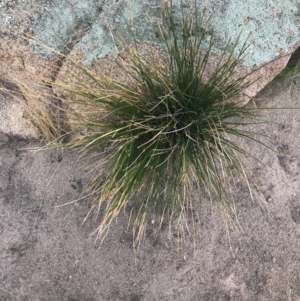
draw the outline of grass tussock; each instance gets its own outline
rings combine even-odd
[[[223,53],[213,54],[213,48],[215,39],[208,29],[208,19],[204,11],[186,11],[182,8],[181,20],[177,23],[171,2],[165,9],[161,24],[156,26],[164,51],[162,55],[150,49],[145,52],[137,42],[132,48],[122,42],[127,51],[126,57],[118,56],[116,63],[126,78],[125,82],[108,76],[96,76],[79,66],[82,76],[74,73],[68,74],[72,84],[52,83],[53,87],[68,94],[66,101],[75,102],[82,108],[82,112],[73,113],[72,121],[85,129],[84,135],[63,146],[80,148],[84,155],[99,155],[100,159],[93,162],[95,170],[99,172],[90,183],[89,192],[96,197],[90,212],[100,213],[101,218],[97,231],[103,237],[118,214],[128,205],[131,209],[131,225],[133,230],[135,246],[141,241],[150,222],[157,234],[164,223],[172,227],[172,222],[177,221],[177,230],[184,234],[187,214],[197,212],[197,202],[210,201],[228,211],[232,203],[231,186],[238,179],[244,182],[251,194],[252,174],[241,158],[250,154],[241,146],[240,140],[258,141],[255,134],[244,127],[259,121],[259,110],[248,107],[241,107],[235,101],[251,83],[247,80],[249,75],[237,76],[236,70],[246,53],[247,47],[245,43],[236,54],[239,37],[233,44],[229,42]],[[213,70],[210,63],[212,57],[216,58]]]
[[[295,88],[299,94],[300,91],[298,85],[299,85],[300,73],[300,49],[297,50],[297,55],[296,59],[291,58],[285,69],[279,74],[275,77],[274,81],[281,90],[287,90],[291,91],[291,89]]]

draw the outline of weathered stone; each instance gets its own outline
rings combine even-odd
[[[20,135],[20,134],[24,137],[36,137],[36,133],[34,127],[31,125],[29,120],[25,118],[23,109],[20,103],[10,95],[3,93],[0,94],[1,99],[0,114],[1,125],[0,129],[3,133],[11,135]],[[15,89],[15,87],[12,88]]]
[[[15,1],[0,1],[0,16],[3,21],[0,26],[2,41],[0,48],[0,75],[2,79],[13,80],[15,72],[21,72],[33,83],[40,83],[40,78],[47,77],[53,78],[59,74],[49,74],[49,69],[44,68],[57,60],[51,51],[43,46],[31,43],[21,38],[24,33],[30,32],[33,37],[42,42],[55,51],[61,52],[65,55],[81,54],[82,62],[88,66],[97,64],[97,60],[103,59],[108,55],[115,55],[122,50],[113,36],[117,33],[129,42],[133,41],[133,28],[137,39],[143,42],[158,43],[157,37],[149,24],[148,17],[154,20],[159,19],[164,6],[169,1],[155,0],[148,1],[136,0],[131,1],[127,0],[112,1],[96,0],[32,1],[27,0],[19,4]],[[207,14],[211,15],[210,28],[214,30],[214,34],[217,42],[214,50],[217,56],[219,51],[223,49],[230,38],[234,42],[244,23],[248,20],[241,34],[240,41],[236,49],[238,51],[248,36],[248,54],[244,59],[243,64],[237,72],[243,74],[258,68],[258,71],[252,74],[250,80],[260,79],[244,91],[245,96],[237,101],[245,104],[273,79],[286,65],[292,53],[300,46],[300,2],[293,0],[284,1],[279,0],[269,1],[254,0],[250,2],[241,0],[210,0],[207,5]],[[174,12],[180,17],[180,0],[173,0]],[[183,5],[187,7],[194,1],[184,0]],[[203,9],[203,2],[199,1],[199,9]]]

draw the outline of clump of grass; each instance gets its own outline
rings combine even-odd
[[[200,12],[195,10],[193,15],[182,9],[181,23],[176,25],[172,2],[164,11],[162,24],[158,25],[158,31],[165,50],[163,58],[151,51],[143,53],[137,43],[128,50],[126,58],[118,58],[117,63],[127,77],[128,83],[105,77],[97,77],[85,69],[81,69],[88,81],[78,78],[76,85],[70,87],[56,83],[56,88],[64,90],[76,96],[84,106],[86,111],[91,110],[91,115],[81,115],[80,122],[87,130],[85,135],[66,146],[81,147],[85,154],[101,154],[101,159],[94,163],[99,172],[93,179],[89,188],[91,193],[97,196],[90,211],[100,212],[101,217],[98,232],[102,237],[123,208],[130,205],[132,212],[132,226],[136,246],[141,240],[151,219],[157,234],[165,222],[171,226],[172,221],[177,221],[179,232],[184,232],[186,216],[195,209],[197,200],[210,202],[220,204],[225,209],[232,201],[230,189],[235,179],[239,178],[248,186],[251,194],[252,175],[250,171],[241,158],[250,154],[240,146],[237,140],[242,139],[259,142],[252,133],[242,127],[254,123],[259,114],[257,109],[239,106],[235,101],[251,83],[247,80],[249,75],[237,76],[236,69],[241,62],[247,50],[246,43],[241,48],[238,55],[234,54],[239,41],[239,36],[233,46],[229,42],[224,51],[217,56],[213,55],[214,36],[208,34],[208,21],[204,11]],[[209,71],[212,56],[217,57],[214,69]]]
[[[293,88],[295,88],[299,95],[299,86],[298,88],[299,83],[298,82],[300,78],[300,48],[298,48],[292,55],[286,67],[274,78],[272,88],[273,86],[273,95],[277,92],[281,90],[288,90],[291,92]],[[277,90],[276,88],[274,89],[275,84],[277,86]]]

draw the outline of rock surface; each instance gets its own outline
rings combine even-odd
[[[145,11],[151,17],[159,18],[163,3],[168,1],[155,0],[145,1],[136,0],[132,1],[128,0],[110,1],[86,0],[73,2],[69,0],[62,1],[56,1],[36,23],[32,29],[37,37],[56,50],[62,50],[70,41],[76,30],[86,27],[91,28],[78,42],[77,47],[84,51],[86,58],[85,63],[90,64],[94,60],[107,55],[115,55],[115,47],[112,36],[107,27],[111,26],[115,29],[127,40],[132,40],[132,25],[136,30],[138,40],[157,42],[145,15]],[[208,1],[207,14],[212,16],[210,23],[218,40],[217,48],[222,49],[229,39],[233,40],[237,37],[244,22],[249,19],[242,33],[240,47],[249,35],[248,55],[243,63],[247,66],[254,67],[271,61],[282,52],[287,54],[300,40],[300,2],[291,0],[283,2],[279,0],[269,1],[254,0],[250,2],[241,0],[230,0],[224,1],[213,0]],[[173,6],[178,15],[180,15],[180,0],[173,0]],[[190,5],[191,0],[183,0],[185,8]],[[203,1],[198,1],[199,5],[199,9],[203,8]],[[38,49],[45,54],[45,49]]]
[[[22,39],[23,33],[29,33],[34,37],[56,51],[61,51],[66,55],[80,52],[82,61],[88,66],[107,55],[116,55],[116,43],[110,30],[114,33],[118,31],[128,42],[132,41],[132,28],[135,28],[137,38],[142,41],[158,42],[145,16],[145,10],[151,18],[159,18],[164,3],[169,1],[153,0],[149,1],[135,0],[110,0],[63,0],[23,1],[3,0],[0,3],[0,34],[1,38],[0,53],[0,79],[12,81],[17,73],[21,73],[28,78],[35,77],[34,81],[46,72],[44,66],[52,63],[53,55],[49,57],[50,51],[43,47],[36,46],[30,41]],[[270,1],[210,0],[207,7],[208,14],[212,14],[211,25],[214,30],[217,41],[215,50],[222,49],[229,39],[234,40],[237,36],[246,19],[249,20],[241,36],[241,44],[249,36],[248,56],[244,59],[244,66],[248,71],[257,68],[281,55],[292,53],[300,44],[300,0],[289,0],[285,1],[277,0]],[[253,75],[252,79],[262,78],[245,91],[245,103],[254,96],[286,66],[289,55],[263,67]],[[179,13],[180,0],[173,0],[175,10]],[[191,0],[185,0],[183,5],[188,6]],[[24,123],[20,128],[27,128],[29,123]],[[0,123],[0,129],[5,132],[5,127]],[[19,135],[27,135],[20,130]],[[26,131],[33,132],[33,128]],[[15,103],[12,107],[19,105]],[[22,123],[22,119],[17,121]]]
[[[217,40],[215,52],[222,50],[229,40],[233,43],[239,34],[244,23],[248,20],[246,26],[242,32],[240,41],[236,50],[236,55],[248,37],[249,46],[242,67],[237,72],[241,74],[260,68],[250,79],[256,82],[244,91],[245,96],[240,103],[245,104],[275,77],[286,65],[290,56],[288,55],[265,66],[264,65],[283,55],[293,53],[300,45],[300,2],[278,0],[270,2],[257,0],[253,1],[234,0],[226,1],[213,0],[208,2],[207,14],[212,16],[210,24]],[[68,9],[67,24],[76,18],[75,27],[87,25],[89,29],[78,42],[75,48],[83,52],[85,57],[84,63],[90,65],[94,61],[108,55],[116,55],[117,49],[113,35],[117,32],[128,42],[133,41],[133,27],[137,40],[148,42],[158,42],[147,18],[159,18],[164,5],[162,0],[140,1],[119,0],[111,2],[91,1],[92,14],[88,14],[88,18],[84,17],[88,9],[83,7],[82,2],[78,1],[73,7],[73,15]],[[63,4],[56,6],[35,25],[33,31],[39,39],[46,42],[53,48],[60,51],[71,40],[70,30],[63,31],[58,29],[64,28],[66,18],[64,14],[59,13]],[[175,0],[172,5],[180,21],[180,0]],[[191,0],[186,0],[182,3],[186,7],[190,5]],[[40,53],[46,54],[45,49],[37,48]],[[80,19],[76,10],[80,11]],[[198,7],[203,10],[203,4]]]

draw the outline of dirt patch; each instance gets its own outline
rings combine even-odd
[[[250,146],[258,157],[273,169],[273,172],[249,161],[258,179],[262,193],[268,200],[267,205],[258,200],[252,201],[246,188],[241,185],[236,187],[236,206],[240,229],[232,227],[227,231],[221,214],[216,207],[212,212],[209,204],[203,204],[200,219],[195,222],[196,231],[188,233],[182,248],[178,249],[175,235],[170,242],[165,229],[156,240],[149,230],[138,254],[132,248],[132,236],[127,227],[130,212],[124,211],[119,217],[101,246],[91,234],[97,225],[97,219],[88,219],[86,223],[82,222],[91,205],[88,200],[66,206],[61,206],[78,198],[88,181],[88,176],[78,162],[76,152],[63,152],[53,149],[42,151],[27,150],[39,146],[37,142],[0,134],[0,301],[21,301],[81,300],[98,301],[118,300],[133,301],[174,300],[178,301],[237,300],[253,301],[262,300],[276,300],[297,301],[300,297],[300,259],[298,243],[300,237],[299,216],[300,177],[296,170],[299,165],[299,140],[295,139],[297,131],[274,125],[262,125],[262,131],[275,134],[275,143],[284,155],[277,157],[252,144]],[[300,124],[299,113],[294,110],[279,111],[274,110],[271,117],[280,123]],[[273,98],[272,106],[292,104],[295,99],[291,99],[291,94],[286,92]]]

